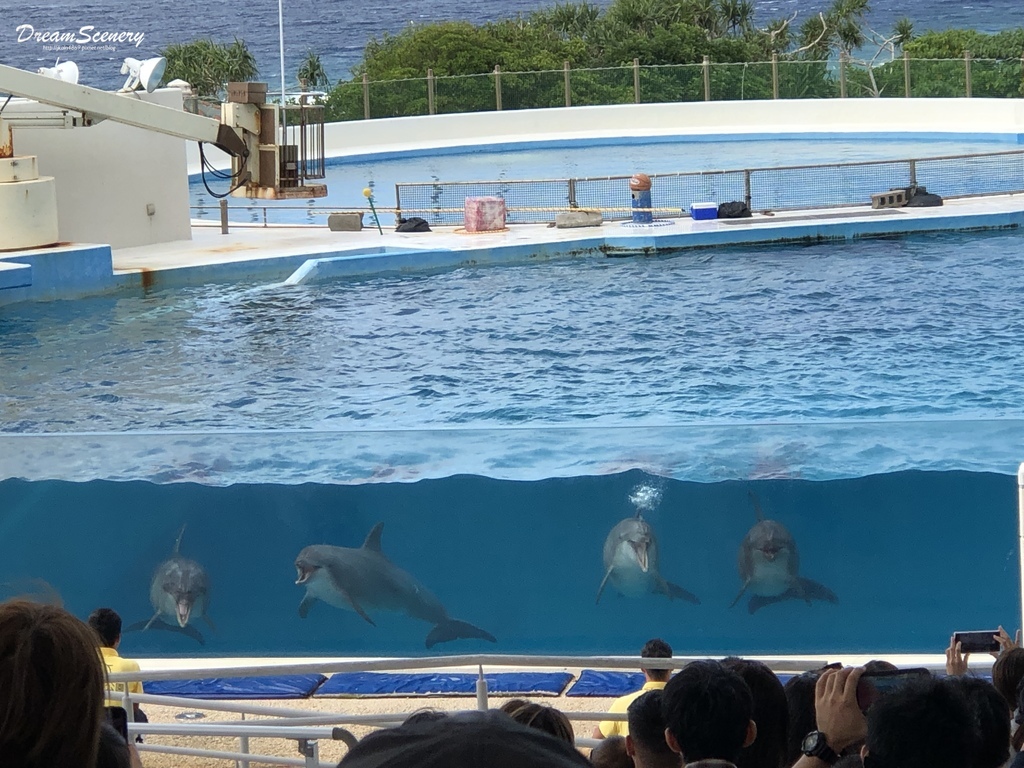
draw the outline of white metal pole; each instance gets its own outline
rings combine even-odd
[[[1021,591],[1020,595],[1021,603],[1021,624],[1022,632],[1024,632],[1024,463],[1020,463],[1018,470],[1018,529],[1019,541],[1020,573]]]
[[[281,143],[286,144],[286,134],[285,109],[286,97],[285,74],[284,42],[283,23],[283,0],[278,0],[279,22],[279,44],[280,64],[281,86],[281,126],[282,134]]]

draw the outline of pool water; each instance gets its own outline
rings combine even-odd
[[[708,142],[703,137],[690,141],[512,149],[483,148],[446,154],[432,150],[432,155],[370,160],[337,158],[328,161],[327,177],[328,197],[309,201],[260,202],[247,211],[245,199],[231,198],[232,220],[262,222],[264,205],[276,210],[269,215],[270,222],[325,223],[325,215],[310,212],[367,206],[363,191],[367,186],[374,190],[376,204],[383,208],[394,208],[396,183],[552,179],[615,176],[628,176],[640,170],[649,174],[857,162],[873,160],[895,160],[1005,151],[1020,148],[1013,139],[994,136],[987,138],[882,139],[878,138],[829,139],[742,139]],[[208,207],[210,211],[194,211],[195,217],[219,220],[218,202],[208,194],[198,176],[190,184],[191,205]],[[208,182],[215,192],[226,192],[224,182],[210,178]],[[393,218],[384,216],[382,222],[389,225]]]
[[[464,638],[436,646],[429,653],[635,654],[646,639],[661,635],[681,654],[891,652],[939,653],[954,630],[1016,625],[1018,592],[1013,477],[991,473],[905,472],[823,482],[786,479],[703,483],[669,480],[635,472],[522,482],[459,475],[413,483],[202,486],[194,484],[1,481],[0,576],[7,594],[38,588],[31,580],[44,579],[82,617],[99,605],[113,606],[129,624],[150,618],[149,581],[158,563],[170,556],[178,529],[186,523],[180,554],[199,562],[210,576],[209,616],[215,626],[194,622],[206,643],[160,629],[125,634],[124,655],[424,655],[431,623],[364,605],[376,627],[351,612],[317,602],[303,619],[297,613],[304,591],[296,582],[295,557],[309,543],[359,548],[373,525],[383,521],[382,552],[440,599],[451,616],[490,632],[498,642]],[[730,609],[742,585],[736,563],[739,544],[757,519],[749,494],[754,494],[767,517],[781,522],[797,541],[800,574],[829,588],[837,603],[791,599],[748,612],[748,594]],[[625,598],[609,585],[598,601],[604,539],[618,520],[637,514],[636,490],[646,486],[656,500],[642,511],[658,537],[660,575],[699,597],[699,606],[657,594]]]

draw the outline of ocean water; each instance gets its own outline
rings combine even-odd
[[[256,56],[262,78],[279,91],[280,83],[278,4],[270,0],[213,3],[183,0],[170,9],[164,4],[151,0],[128,4],[117,0],[91,0],[83,3],[70,0],[6,0],[0,10],[0,63],[33,70],[41,66],[52,66],[57,56],[79,63],[82,83],[107,89],[117,88],[125,81],[118,68],[126,56],[143,59],[156,55],[165,45],[206,37],[229,42],[236,36],[244,38]],[[286,79],[290,88],[295,88],[295,71],[308,50],[320,54],[331,81],[350,77],[350,68],[359,62],[367,40],[398,32],[407,25],[457,19],[480,23],[502,17],[514,17],[551,4],[540,0],[513,0],[497,5],[483,4],[432,3],[421,0],[384,0],[378,3],[358,5],[342,0],[283,0],[282,5]],[[1014,25],[1018,9],[1017,0],[874,0],[868,24],[883,33],[903,15],[914,20],[917,31],[962,27],[992,32]],[[47,43],[19,39],[32,32],[73,31],[92,26],[87,34],[124,32],[144,36],[138,46],[131,42],[71,44],[67,50],[46,49]],[[772,19],[797,15],[795,26],[828,4],[806,0],[755,0],[755,22],[762,26]],[[608,0],[596,0],[598,6],[608,6]]]
[[[155,630],[127,633],[121,651],[133,656],[254,655],[424,655],[430,624],[404,614],[367,609],[376,627],[353,613],[318,603],[301,619],[294,561],[301,548],[316,543],[358,548],[373,525],[383,521],[382,553],[437,596],[451,616],[489,631],[498,641],[457,640],[437,646],[431,653],[524,653],[633,654],[648,637],[662,636],[681,654],[736,653],[941,652],[952,631],[1019,623],[1014,479],[1008,475],[970,472],[904,472],[822,482],[789,479],[703,483],[669,480],[634,471],[609,475],[517,482],[462,475],[413,483],[280,485],[267,483],[216,488],[192,483],[0,481],[0,583],[7,594],[38,590],[42,579],[59,592],[69,609],[83,616],[99,605],[113,606],[130,623],[150,618],[149,581],[158,563],[169,556],[181,525],[185,524],[181,554],[202,564],[210,580],[209,623],[195,622],[206,644],[177,633]],[[838,602],[787,600],[749,612],[747,595],[730,608],[742,585],[736,563],[739,544],[756,521],[751,492],[767,517],[785,524],[797,543],[800,574],[831,589]],[[657,594],[626,598],[608,586],[598,603],[604,538],[617,522],[638,512],[631,499],[645,485],[655,500],[643,512],[658,538],[660,575],[699,597],[699,606]]]

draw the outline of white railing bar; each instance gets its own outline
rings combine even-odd
[[[240,703],[236,700],[211,700],[180,697],[133,693],[129,696],[132,703],[151,703],[163,706],[231,712],[259,715],[285,717],[300,717],[309,715],[309,710]]]
[[[353,671],[389,671],[415,669],[490,666],[504,666],[520,668],[544,667],[569,668],[594,667],[618,669],[622,668],[675,669],[683,667],[695,660],[717,657],[714,654],[666,659],[631,657],[602,657],[491,655],[476,655],[345,661],[275,665],[256,665],[232,667],[217,667],[112,673],[108,675],[109,682],[158,681],[201,678],[263,676],[273,675],[331,673]],[[821,659],[746,657],[761,661],[775,671],[800,672],[821,668]]]
[[[138,734],[158,736],[183,736],[230,737],[247,736],[251,738],[280,738],[292,740],[335,740],[335,730],[343,730],[327,727],[295,727],[252,725],[229,725],[217,723],[129,723],[128,728],[130,734]]]
[[[276,765],[299,766],[304,767],[308,765],[304,758],[296,758],[232,752],[194,748],[145,744],[137,744],[137,749],[141,752],[147,752],[238,761],[244,761]],[[336,768],[336,763],[319,763],[320,768]]]
[[[342,713],[327,714],[277,720],[257,721],[262,725],[279,725],[285,727],[308,726],[336,724],[343,725],[380,725],[399,724],[416,711],[373,715],[346,715]],[[627,721],[627,713],[593,712],[584,712],[561,710],[570,721]],[[236,721],[217,721],[222,724],[229,725],[249,724],[255,721],[240,720]],[[477,710],[465,709],[467,710],[447,711],[446,714],[455,714],[459,712],[472,712]]]

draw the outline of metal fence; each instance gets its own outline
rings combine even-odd
[[[992,153],[885,161],[679,173],[653,174],[652,206],[655,213],[664,217],[681,216],[693,202],[744,201],[752,211],[774,211],[870,205],[872,194],[916,185],[947,198],[1024,192],[1024,149]],[[505,200],[507,223],[541,223],[553,221],[556,213],[578,209],[601,210],[607,219],[630,218],[633,205],[627,176],[567,179],[405,183],[396,184],[396,207],[400,215],[419,215],[434,225],[462,225],[466,197],[496,196]]]
[[[641,66],[637,58],[631,66],[574,70],[567,61],[559,71],[505,72],[498,65],[491,73],[459,76],[436,76],[429,69],[426,77],[383,81],[370,80],[365,73],[361,79],[338,83],[328,98],[328,119],[332,121],[468,112],[614,104],[734,100],[880,97],[956,97],[1017,98],[1024,96],[1024,59],[980,59],[967,53],[960,59],[913,59],[906,55],[880,62],[856,61],[844,55],[837,60],[787,60],[774,56],[771,61],[716,63],[707,58],[697,64]]]

